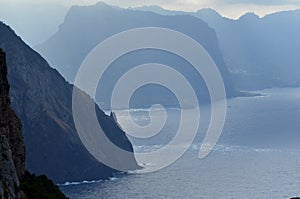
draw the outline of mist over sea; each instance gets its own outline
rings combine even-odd
[[[209,106],[201,107],[201,119],[199,132],[194,142],[189,149],[180,159],[170,166],[159,171],[145,174],[139,174],[132,170],[128,175],[120,174],[106,181],[74,183],[69,183],[59,186],[65,194],[72,199],[84,198],[88,199],[109,198],[288,198],[300,195],[299,185],[300,181],[300,149],[299,145],[300,137],[300,88],[276,88],[267,90],[257,91],[267,95],[256,97],[241,97],[228,100],[227,116],[223,132],[217,145],[208,157],[202,160],[198,159],[199,150],[210,119]],[[167,109],[168,118],[165,126],[159,134],[150,139],[146,140],[130,138],[134,145],[135,153],[157,150],[166,144],[174,137],[180,118],[180,109]],[[132,110],[131,114],[134,120],[138,123],[145,125],[150,121],[146,110]],[[125,128],[127,119],[121,111],[116,114],[120,125]]]

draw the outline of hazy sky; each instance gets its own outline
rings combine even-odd
[[[10,25],[23,40],[33,47],[47,39],[57,31],[59,24],[63,23],[64,18],[71,5],[89,5],[94,4],[100,0],[0,0],[0,20]],[[237,18],[247,12],[254,12],[261,16],[278,11],[300,9],[300,0],[101,0],[108,4],[126,8],[129,7],[135,7],[149,5],[157,5],[169,10],[195,11],[204,8],[212,8],[218,11],[221,15],[232,18]]]
[[[281,10],[300,9],[300,0],[102,0],[109,4],[116,5],[122,7],[131,7],[147,5],[158,5],[163,7],[167,9],[178,10],[191,11],[195,11],[199,9],[204,8],[210,7],[215,9],[223,15],[232,18],[237,18],[241,15],[246,12],[254,12],[263,17],[263,15]],[[25,3],[32,4],[42,4],[63,5],[67,7],[77,4],[94,4],[100,0],[0,0],[0,5],[3,6],[10,4],[11,6],[15,4]]]

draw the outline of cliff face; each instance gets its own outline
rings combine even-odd
[[[67,83],[63,77],[55,70],[51,68],[45,60],[22,41],[7,25],[0,23],[0,46],[6,52],[7,58],[7,64],[9,65],[8,78],[11,88],[10,93],[11,101],[11,105],[22,121],[23,127],[23,134],[26,147],[26,165],[28,170],[37,174],[45,174],[57,183],[63,183],[66,181],[78,181],[108,178],[116,171],[100,163],[92,157],[82,144],[76,131],[72,114],[72,95],[73,85]],[[120,146],[131,151],[133,150],[131,144],[123,131],[119,128],[115,128],[115,121],[110,119],[96,106],[100,124],[105,126],[105,133]],[[128,167],[129,170],[138,168],[133,155],[131,163]],[[116,153],[109,156],[114,160],[120,159]]]
[[[295,10],[291,11],[285,11],[271,14],[260,18],[256,15],[252,13],[248,13],[242,16],[237,20],[228,19],[218,15],[207,15],[201,11],[197,12],[197,16],[207,22],[211,27],[215,29],[218,36],[221,50],[232,74],[232,79],[234,84],[238,89],[245,90],[258,90],[276,87],[298,87],[300,84],[299,78],[300,72],[300,58],[299,54],[300,50],[300,41],[299,37],[300,31],[300,10]]]
[[[0,47],[0,154],[0,179],[1,183],[0,190],[0,195],[4,198],[18,198],[19,196],[18,185],[19,187],[19,179],[21,179],[24,174],[25,170],[25,148],[21,130],[22,126],[20,119],[16,116],[15,112],[11,109],[10,105],[9,90],[9,86],[7,78],[7,70],[5,54]]]
[[[228,98],[239,94],[234,88],[231,81],[230,76],[222,56],[215,31],[201,20],[195,17],[186,15],[176,16],[164,16],[153,13],[119,8],[107,5],[100,3],[90,6],[75,6],[71,8],[65,18],[64,23],[60,25],[59,30],[48,40],[35,48],[41,53],[51,65],[59,70],[64,77],[72,83],[82,62],[92,49],[101,42],[113,35],[133,28],[156,27],[165,28],[181,32],[192,38],[204,47],[216,64],[223,78]],[[196,94],[200,102],[208,102],[210,97],[205,83],[200,74],[198,74],[188,62],[171,53],[147,49],[146,51],[141,50],[118,57],[109,67],[107,71],[108,75],[101,77],[101,82],[96,93],[96,101],[105,109],[110,108],[111,97],[114,86],[119,79],[129,70],[136,66],[147,63],[158,63],[167,65],[178,71],[188,79]],[[172,94],[167,92],[166,89],[157,89],[151,85],[146,88],[140,90],[135,97],[131,100],[132,106],[137,108],[144,107],[148,107],[153,104],[174,105],[179,103]]]
[[[0,139],[0,154],[1,152],[0,161],[0,179],[1,183],[0,190],[0,198],[4,199],[11,198],[19,198],[20,196],[18,191],[17,188],[19,185],[19,179],[18,179],[16,170],[14,164],[10,147],[7,139],[1,132]]]

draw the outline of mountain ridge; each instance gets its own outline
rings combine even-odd
[[[234,88],[231,81],[226,67],[219,49],[215,31],[211,28],[203,21],[193,16],[186,15],[178,16],[164,16],[149,12],[118,8],[116,9],[105,4],[97,4],[90,6],[77,6],[72,8],[68,13],[63,24],[60,27],[59,31],[46,42],[36,48],[46,59],[64,75],[68,81],[73,82],[80,64],[92,49],[101,42],[113,35],[131,29],[149,27],[165,28],[181,32],[192,38],[204,47],[216,64],[223,78],[228,97],[236,96],[238,93]],[[176,55],[166,52],[151,50],[142,50],[138,52],[133,52],[119,58],[110,66],[106,75],[101,80],[96,94],[95,99],[103,109],[109,109],[110,98],[113,85],[121,75],[129,70],[134,66],[147,63],[161,63],[172,67],[181,72],[190,82],[195,91],[199,101],[205,102],[209,102],[209,95],[202,77],[194,70],[192,66],[183,59],[178,58]],[[165,95],[163,91],[150,86],[140,91],[139,97],[133,99],[132,106],[137,107],[149,106],[150,104],[159,103],[169,106],[176,106],[177,103],[170,93]]]
[[[51,68],[45,60],[41,56],[22,41],[7,25],[0,23],[0,47],[6,51],[7,57],[7,62],[9,66],[8,73],[8,77],[11,87],[10,97],[12,106],[21,119],[23,124],[23,132],[26,148],[26,163],[29,170],[37,174],[45,174],[58,183],[63,183],[66,181],[76,181],[105,179],[111,176],[116,170],[110,168],[100,163],[93,157],[89,153],[82,144],[76,131],[74,124],[72,113],[72,99],[73,85],[69,84],[55,69]],[[108,126],[104,130],[108,137],[114,140],[115,142],[129,151],[133,151],[132,146],[125,134],[122,130],[116,127],[117,125],[113,119],[106,115],[96,106],[99,122]],[[133,156],[129,160],[128,169],[133,169],[139,168]],[[120,159],[117,154],[111,154],[111,158],[116,160]],[[86,100],[91,100],[85,93]],[[110,132],[111,128],[115,132]],[[100,149],[107,153],[104,149]]]
[[[296,25],[300,23],[300,9],[285,11],[281,11],[273,13],[260,17],[256,13],[250,12],[241,15],[239,19],[232,19],[224,17],[219,14],[214,10],[210,9],[202,9],[195,12],[185,12],[183,13],[200,18],[216,31],[219,42],[219,46],[229,71],[230,71],[233,84],[238,90],[257,90],[275,87],[291,87],[300,86],[300,82],[297,78],[300,74],[299,66],[300,60],[296,53],[300,51],[300,42],[298,36],[300,33],[300,28]],[[160,10],[159,14],[171,14],[169,15],[183,14],[180,12],[164,10]],[[157,11],[154,8],[153,12]]]

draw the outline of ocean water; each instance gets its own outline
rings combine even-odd
[[[199,150],[210,119],[209,107],[201,107],[201,119],[199,132],[194,142],[186,153],[174,163],[167,167],[155,172],[142,174],[132,171],[127,174],[119,174],[106,181],[67,183],[59,187],[70,199],[129,198],[259,198],[289,198],[300,195],[300,88],[294,88],[282,89],[280,88],[258,91],[267,95],[260,97],[236,98],[228,100],[227,117],[223,131],[216,147],[205,159],[198,159]],[[136,152],[146,152],[158,150],[170,141],[176,133],[180,110],[171,108],[168,112],[168,119],[165,126],[157,136],[146,140],[131,138]],[[146,110],[135,110],[130,113],[136,122],[146,125],[150,120]],[[119,122],[123,128],[129,129],[126,125],[127,119],[120,111],[117,115]]]

